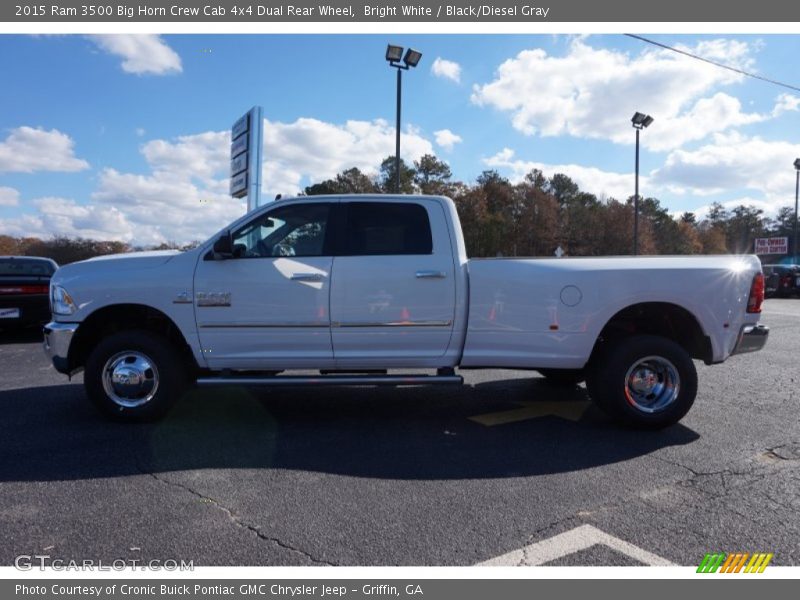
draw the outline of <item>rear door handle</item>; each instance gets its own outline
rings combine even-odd
[[[325,277],[322,273],[296,273],[291,275],[291,280],[298,281],[308,281],[315,282],[322,281]]]
[[[421,270],[416,272],[416,278],[440,279],[446,277],[446,273],[442,271],[428,270]]]

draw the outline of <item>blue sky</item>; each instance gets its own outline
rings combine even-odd
[[[549,175],[563,171],[598,196],[623,198],[633,193],[634,134],[629,119],[635,110],[652,114],[656,121],[642,134],[641,193],[658,197],[671,211],[702,210],[712,202],[753,204],[769,213],[794,201],[793,159],[800,155],[800,93],[755,80],[619,35],[565,36],[541,35],[193,35],[1,36],[0,111],[0,233],[45,236],[60,234],[119,239],[144,244],[204,238],[243,212],[243,203],[225,195],[230,124],[255,103],[265,107],[264,197],[291,193],[352,166],[374,173],[382,158],[394,152],[394,75],[382,58],[388,41],[423,51],[420,67],[404,75],[403,156],[410,161],[429,151],[450,163],[455,178],[472,182],[483,169],[494,168],[515,181],[535,166]],[[795,64],[800,37],[783,35],[653,35],[652,39],[800,87]]]

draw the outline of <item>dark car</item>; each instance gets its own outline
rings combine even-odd
[[[785,297],[800,293],[800,265],[788,265],[767,265],[763,267],[763,272],[765,280],[765,295],[769,297]]]
[[[0,329],[7,329],[44,324],[50,319],[49,296],[49,285],[51,277],[58,267],[57,263],[48,258],[21,256],[0,256]]]

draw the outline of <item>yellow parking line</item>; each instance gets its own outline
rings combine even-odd
[[[555,416],[576,422],[583,416],[589,405],[590,401],[545,401],[543,402],[516,402],[523,407],[514,409],[483,414],[469,417],[470,420],[485,426],[490,427],[548,416]]]

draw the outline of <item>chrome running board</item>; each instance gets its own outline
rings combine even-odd
[[[248,386],[288,387],[297,386],[321,387],[326,386],[395,386],[430,385],[458,385],[463,384],[463,378],[459,375],[330,375],[308,376],[304,375],[262,376],[240,376],[200,377],[197,381],[198,386],[231,386],[235,385]]]

